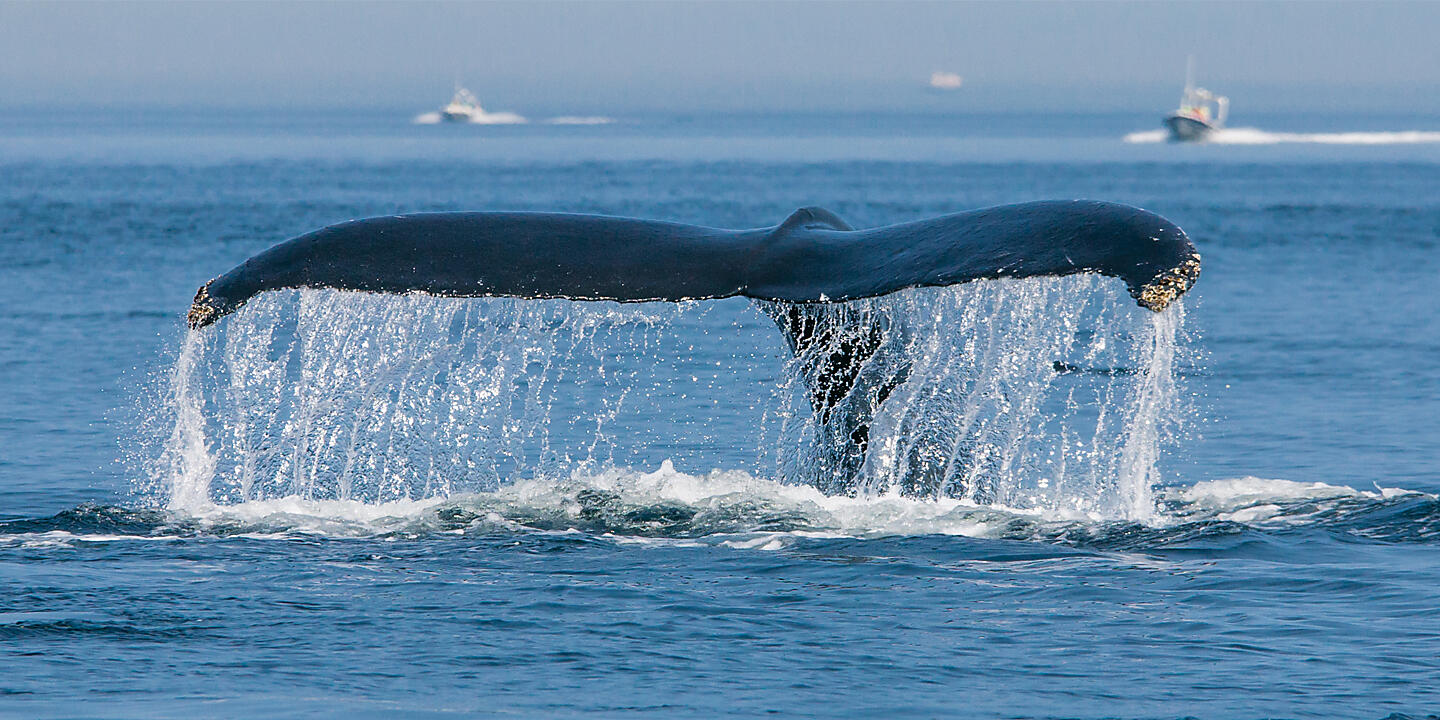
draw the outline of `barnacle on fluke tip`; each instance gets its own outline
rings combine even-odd
[[[198,289],[187,315],[187,324],[192,328],[199,328],[213,323],[220,315],[218,309],[213,306],[209,293],[210,283],[207,282]]]
[[[1158,275],[1154,279],[1137,290],[1132,289],[1131,293],[1140,305],[1156,312],[1162,311],[1191,287],[1198,278],[1201,268],[1200,257],[1198,252],[1177,266]]]

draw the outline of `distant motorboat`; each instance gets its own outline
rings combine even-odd
[[[1203,88],[1195,87],[1193,81],[1193,57],[1187,59],[1186,82],[1179,108],[1164,119],[1164,124],[1169,132],[1169,140],[1176,142],[1202,141],[1216,130],[1222,127],[1228,115],[1228,98],[1214,94]]]
[[[488,112],[483,109],[475,95],[457,83],[453,97],[438,113],[430,113],[417,117],[416,122],[420,123],[447,122],[477,124],[521,124],[528,121],[523,116],[510,112]]]
[[[455,93],[450,101],[441,111],[441,117],[445,120],[451,122],[471,122],[473,118],[480,117],[485,114],[476,97],[468,90],[457,85]]]

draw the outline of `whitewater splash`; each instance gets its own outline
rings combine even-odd
[[[945,536],[1032,541],[1096,549],[1154,549],[1172,545],[1194,547],[1197,542],[1238,543],[1251,531],[1284,533],[1299,528],[1317,528],[1371,542],[1431,543],[1440,540],[1440,499],[1432,494],[1389,488],[1364,490],[1321,483],[1245,477],[1158,488],[1157,499],[1164,513],[1144,522],[1104,519],[1061,509],[1012,508],[952,498],[920,499],[889,493],[853,497],[826,495],[810,487],[757,478],[741,471],[713,471],[699,476],[680,472],[668,460],[651,472],[617,469],[556,479],[522,479],[488,492],[458,493],[453,496],[379,502],[305,498],[294,495],[227,504],[206,503],[163,510],[83,505],[48,518],[0,522],[0,545],[33,548],[116,542],[153,542],[193,536],[286,540],[299,537],[404,538],[475,537],[528,534],[585,542],[596,537],[623,544],[712,545],[766,551],[824,539]]]
[[[1293,133],[1264,131],[1256,128],[1226,128],[1212,131],[1204,141],[1213,144],[1248,145],[1263,145],[1287,143],[1306,143],[1336,145],[1379,145],[1440,143],[1440,132],[1430,131],[1354,132],[1326,133]],[[1168,141],[1168,133],[1164,130],[1132,132],[1123,137],[1125,142],[1135,144],[1159,143]]]
[[[464,300],[306,290],[268,293],[216,327],[187,335],[170,380],[169,426],[151,471],[169,508],[196,516],[286,503],[385,506],[395,503],[444,503],[455,497],[522,492],[609,477],[649,477],[624,468],[660,467],[668,474],[722,467],[713,477],[738,478],[740,498],[795,493],[810,499],[826,497],[805,485],[817,456],[826,452],[798,372],[774,327],[747,303],[628,304],[500,299]],[[1136,308],[1113,284],[1089,275],[911,290],[859,303],[906,326],[902,341],[914,364],[910,377],[878,411],[871,432],[872,450],[853,494],[823,503],[901,502],[943,513],[945,508],[988,508],[1053,517],[1155,521],[1160,459],[1183,414],[1174,383],[1176,336],[1184,316],[1180,305],[1158,315]]]

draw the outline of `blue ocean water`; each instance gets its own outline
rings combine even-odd
[[[622,117],[607,125],[415,126],[404,112],[337,115],[254,111],[221,116],[157,110],[114,115],[7,111],[0,126],[0,717],[699,716],[1373,718],[1440,713],[1440,253],[1440,117],[1254,118],[1254,127],[1201,147],[1152,142],[1154,118],[1127,115]],[[669,307],[368,296],[318,291],[274,293],[203,333],[188,335],[182,319],[196,286],[278,240],[352,217],[427,210],[512,209],[609,213],[728,227],[771,226],[802,205],[824,205],[857,226],[888,224],[999,203],[1072,196],[1135,203],[1186,228],[1205,259],[1204,275],[1181,307],[1152,318],[1099,278],[988,283],[885,300],[878,309],[930,323],[925,369],[890,425],[895,446],[957,431],[982,452],[968,491],[930,500],[877,491],[829,498],[803,485],[807,412],[787,374],[787,350],[767,320],[742,300]]]

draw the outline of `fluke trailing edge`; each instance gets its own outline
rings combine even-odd
[[[377,217],[334,225],[279,243],[201,287],[187,316],[191,328],[201,328],[232,312],[260,292],[289,288],[326,288],[388,293],[418,292],[451,297],[500,296],[634,302],[739,297],[798,304],[831,303],[883,295],[910,287],[955,285],[983,278],[1053,276],[1092,272],[1121,278],[1140,305],[1159,312],[1190,287],[1200,272],[1199,256],[1182,230],[1157,214],[1119,204],[1089,201],[1045,201],[995,207],[871,229],[854,230],[830,212],[815,207],[798,210],[777,227],[745,230],[728,230],[657,221],[592,215],[507,212],[450,212]]]

